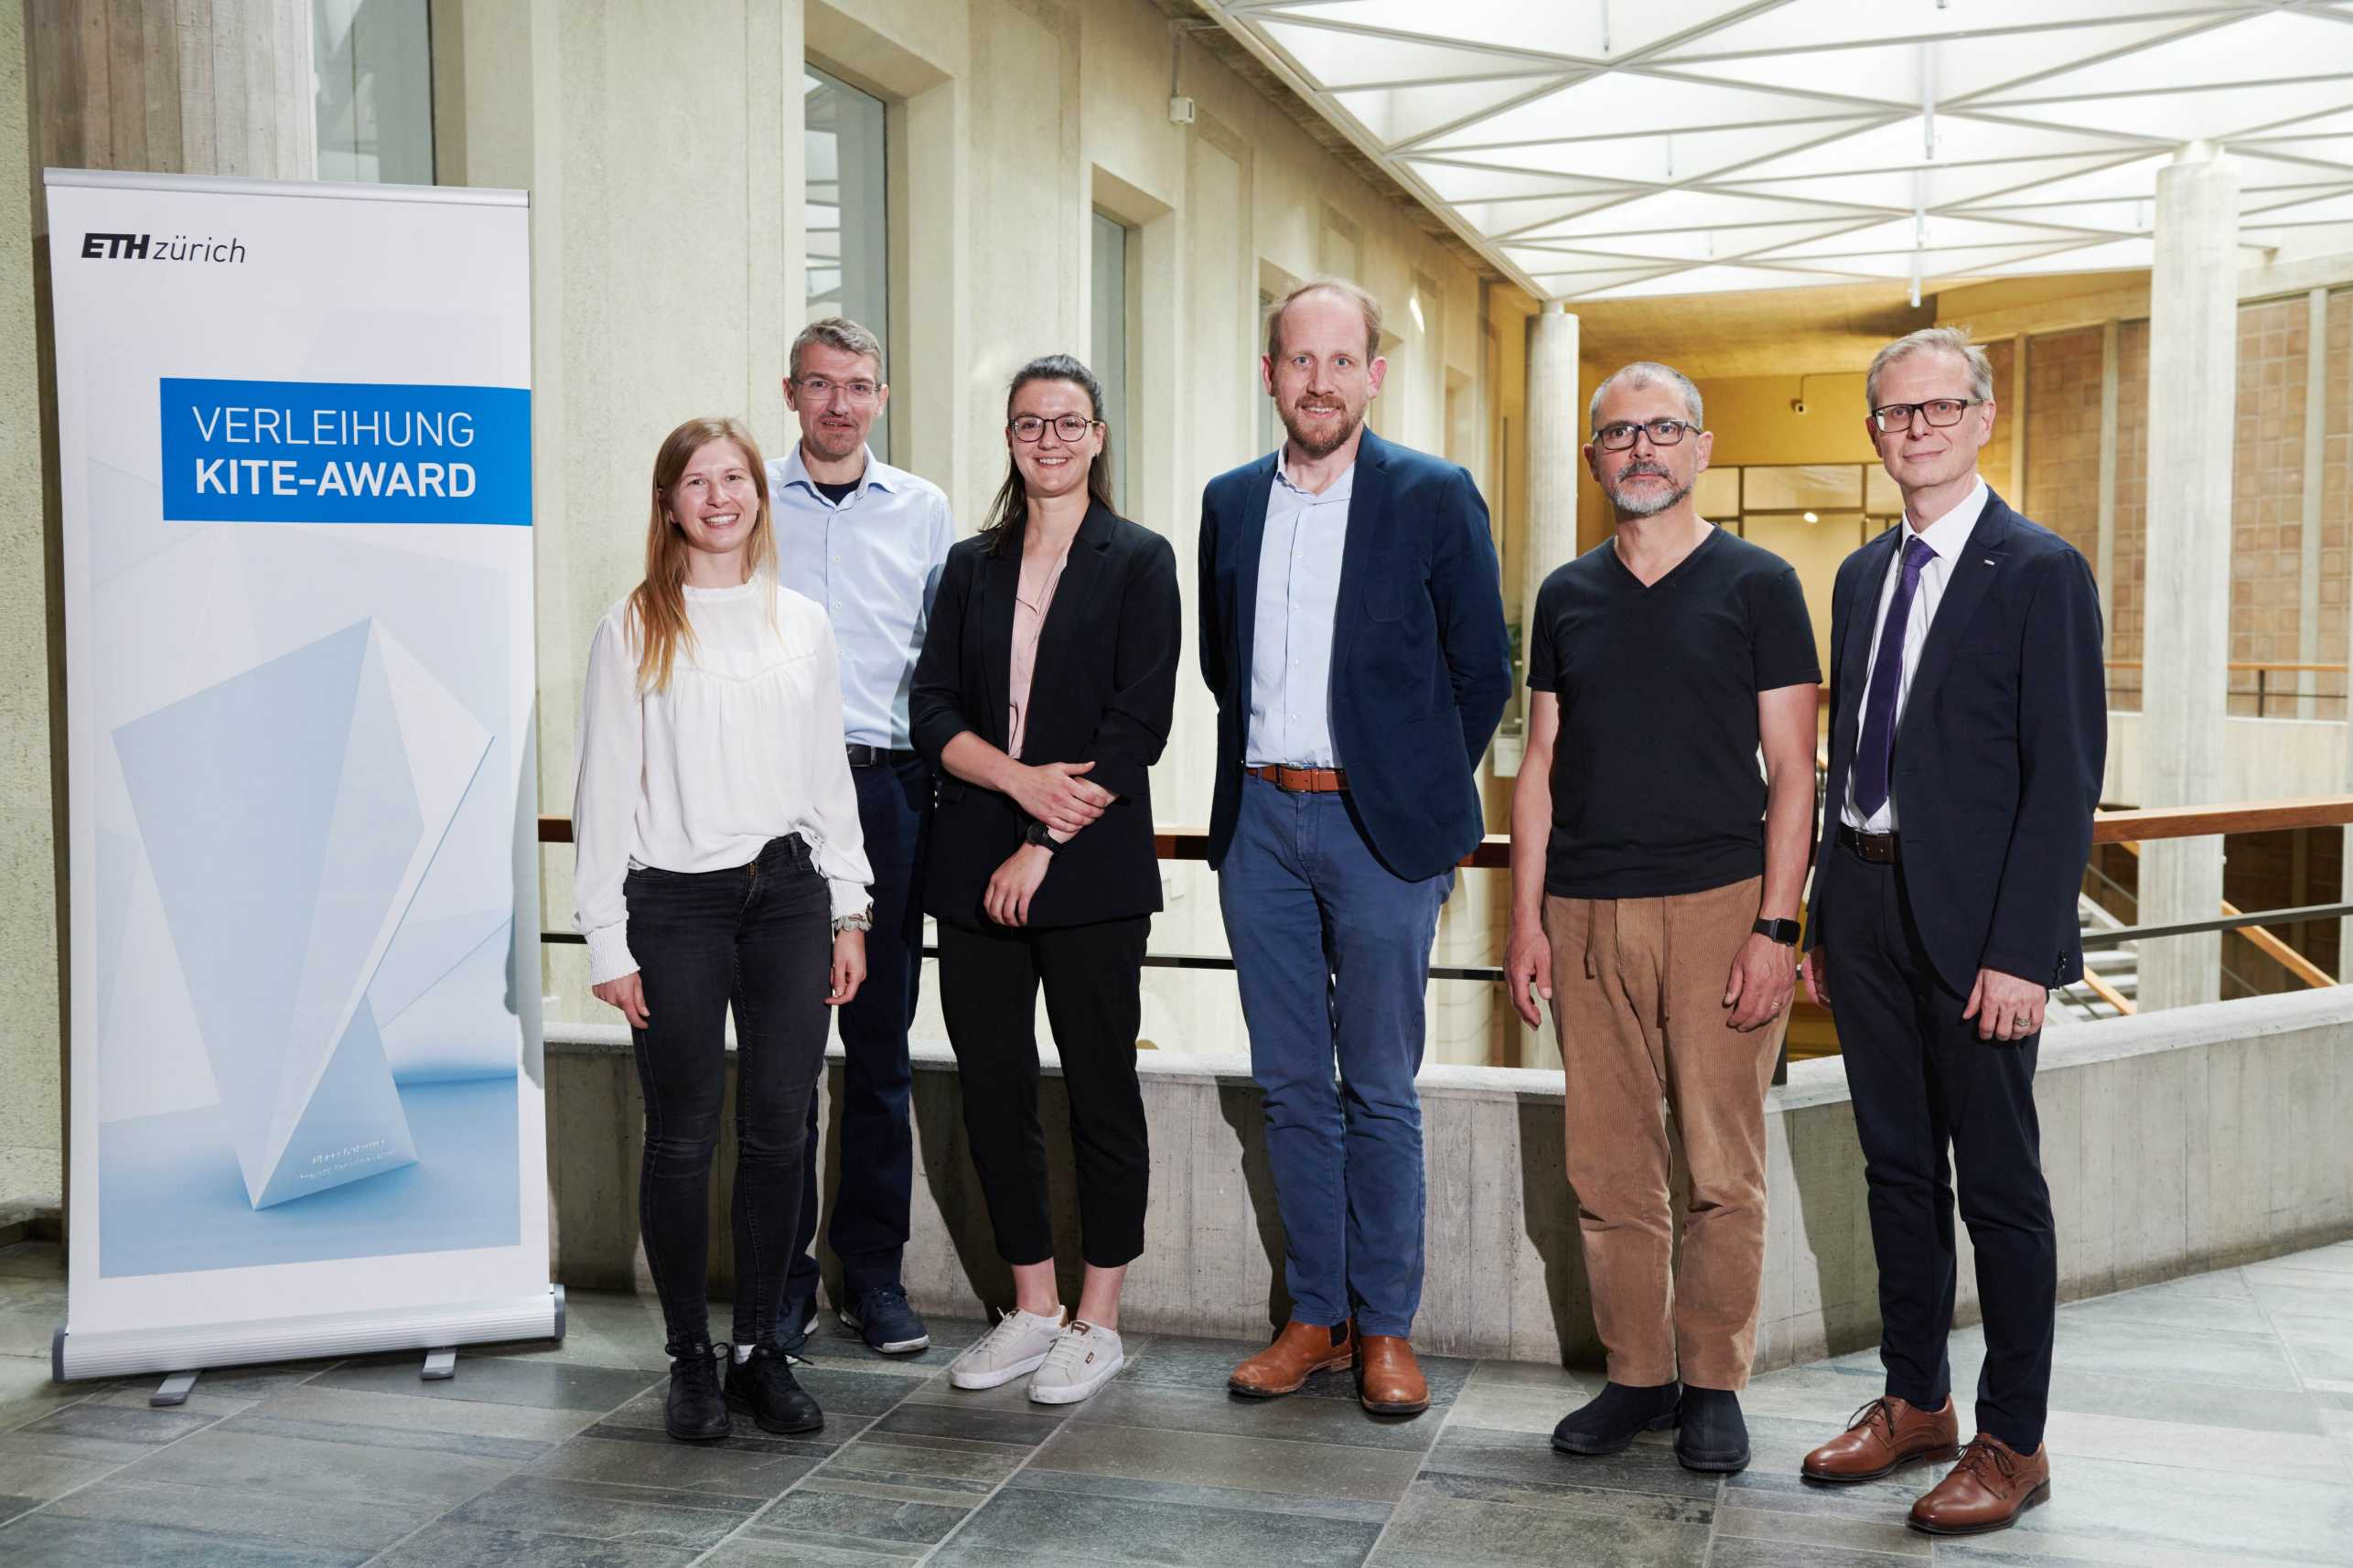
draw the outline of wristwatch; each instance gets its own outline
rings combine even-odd
[[[1787,946],[1793,946],[1799,941],[1800,934],[1800,923],[1793,919],[1758,918],[1751,928],[1755,934],[1765,935],[1777,943]]]
[[[1060,845],[1052,836],[1046,823],[1032,819],[1024,829],[1024,843],[1043,848],[1050,854],[1058,852]]]

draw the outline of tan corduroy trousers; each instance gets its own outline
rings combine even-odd
[[[1660,898],[1545,900],[1545,924],[1553,956],[1554,1015],[1565,1067],[1567,1176],[1575,1197],[1596,1322],[1613,1382],[1642,1388],[1681,1380],[1705,1388],[1743,1389],[1753,1359],[1766,1231],[1764,1105],[1788,1015],[1750,1034],[1730,1029],[1723,1000],[1732,965],[1757,915],[1761,878],[1697,893]],[[1678,1268],[1675,1255],[1667,1112],[1681,1135],[1690,1180]]]

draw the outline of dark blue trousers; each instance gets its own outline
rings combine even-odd
[[[902,763],[853,768],[866,852],[873,870],[874,927],[865,939],[868,976],[855,999],[837,1010],[845,1059],[837,1107],[842,1170],[827,1235],[828,1245],[843,1264],[845,1301],[872,1286],[897,1283],[908,1234],[912,1180],[908,1030],[917,1007],[921,961],[922,869],[932,800],[933,775],[919,759]],[[822,1195],[818,1168],[822,1148],[816,1101],[811,1098],[804,1160],[806,1174],[781,1330],[796,1331],[818,1293],[819,1268],[811,1254]]]

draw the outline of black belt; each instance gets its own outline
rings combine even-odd
[[[851,743],[846,746],[848,764],[854,768],[892,766],[918,760],[919,753],[911,749],[895,749]]]
[[[1894,864],[1899,860],[1899,842],[1896,834],[1866,832],[1841,824],[1837,841],[1864,861],[1878,864]]]

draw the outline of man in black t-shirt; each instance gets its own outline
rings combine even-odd
[[[1553,1001],[1566,1078],[1566,1154],[1609,1380],[1602,1394],[1559,1423],[1553,1445],[1570,1455],[1612,1454],[1644,1431],[1678,1426],[1677,1456],[1695,1471],[1738,1471],[1750,1452],[1737,1398],[1752,1362],[1765,1240],[1764,1101],[1785,1026],[1812,819],[1818,658],[1802,593],[1788,564],[1697,516],[1690,494],[1712,448],[1697,389],[1677,371],[1647,361],[1621,369],[1595,392],[1585,459],[1617,514],[1615,537],[1552,573],[1538,596],[1531,640],[1528,742],[1513,802],[1513,914],[1506,975],[1521,1016],[1541,1026],[1540,999]],[[1672,1106],[1690,1174],[1680,1270],[1675,1268],[1670,1148],[1661,1106]]]

